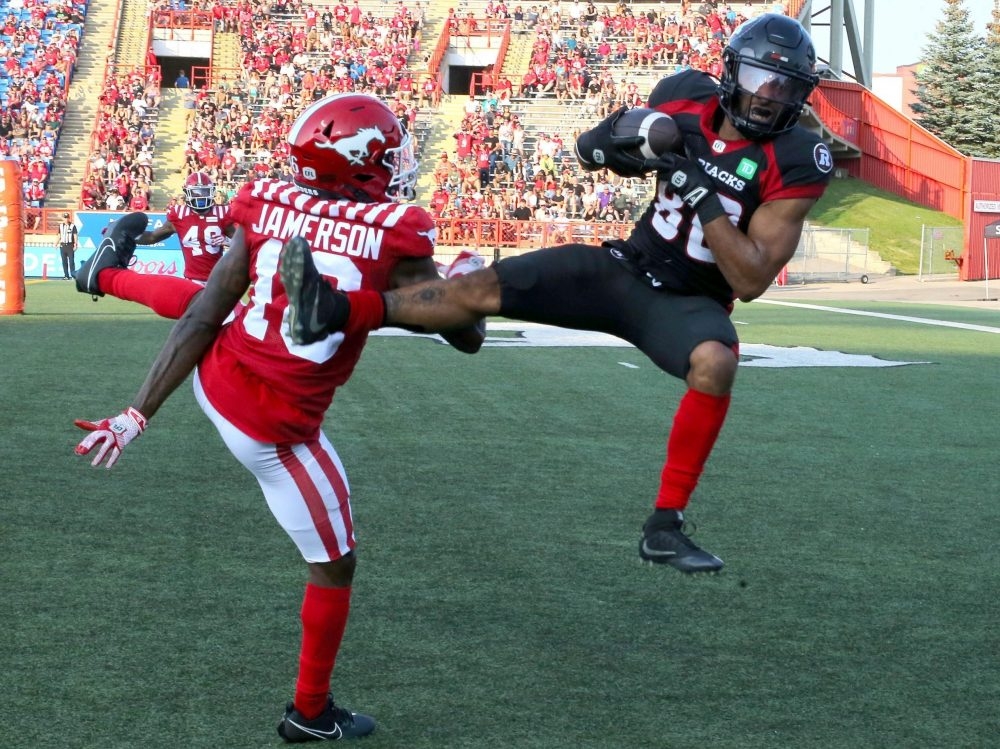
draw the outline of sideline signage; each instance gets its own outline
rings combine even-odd
[[[178,236],[174,234],[161,242],[137,247],[133,263],[129,266],[131,270],[140,273],[184,277],[184,262]],[[76,213],[75,221],[78,231],[78,247],[74,257],[77,270],[93,253],[103,237],[102,231],[112,221],[125,216],[126,212],[91,212],[81,211]],[[24,278],[56,277],[62,274],[58,244],[27,244],[24,249]],[[166,213],[148,212],[149,222],[147,230],[151,231],[166,223]]]

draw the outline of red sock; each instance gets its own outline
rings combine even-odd
[[[661,474],[661,484],[655,503],[656,509],[684,509],[689,501],[723,425],[730,402],[730,395],[716,396],[689,389],[679,403],[668,440],[666,461]]]
[[[148,307],[158,315],[170,319],[179,319],[191,302],[195,295],[203,289],[201,285],[187,279],[179,277],[141,274],[135,272],[117,268],[106,268],[98,274],[98,287],[105,293],[123,300],[135,302]]]
[[[325,709],[330,688],[330,679],[349,615],[351,587],[332,588],[322,587],[309,583],[306,587],[301,612],[303,630],[298,677],[295,689],[294,702],[296,709],[307,719],[316,717]]]
[[[344,333],[365,332],[381,327],[384,323],[386,310],[383,296],[380,292],[372,290],[358,290],[347,293],[350,303],[350,313],[344,329]]]

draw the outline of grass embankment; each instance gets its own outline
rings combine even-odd
[[[809,214],[810,223],[833,228],[870,228],[870,249],[895,267],[899,273],[914,274],[918,272],[921,243],[921,230],[923,225],[931,227],[945,227],[962,226],[962,222],[944,213],[932,210],[878,189],[858,179],[833,179],[825,194]]]

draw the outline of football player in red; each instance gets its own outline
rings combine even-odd
[[[215,199],[216,187],[207,174],[196,172],[187,177],[184,187],[185,203],[168,207],[165,224],[150,231],[146,230],[134,237],[133,232],[140,222],[144,228],[148,219],[140,219],[138,214],[132,214],[111,224],[96,251],[81,267],[76,276],[78,290],[89,294],[95,299],[106,294],[145,305],[161,316],[177,320],[205,284],[212,270],[221,258],[226,242],[234,235],[235,227],[229,215],[229,206],[218,204]],[[136,244],[147,245],[162,241],[176,233],[179,237],[184,260],[184,277],[136,273],[127,269],[128,262],[122,263],[120,257],[131,259]]]
[[[168,208],[165,223],[151,231],[147,231],[135,239],[137,245],[155,244],[175,234],[179,237],[184,260],[184,277],[204,284],[221,256],[228,238],[232,237],[235,228],[229,215],[229,206],[218,204],[215,199],[217,187],[207,174],[194,171],[185,182],[183,190],[185,203]]]
[[[638,551],[642,559],[692,573],[718,571],[724,562],[694,544],[683,529],[683,515],[726,418],[738,365],[738,337],[729,316],[735,298],[749,302],[762,294],[795,253],[806,215],[824,191],[834,164],[829,150],[819,137],[796,123],[817,81],[814,46],[800,23],[780,14],[763,14],[735,30],[724,53],[725,72],[719,83],[704,73],[689,69],[659,81],[647,105],[673,116],[685,139],[686,155],[666,153],[649,162],[628,153],[644,140],[614,135],[618,112],[577,138],[577,154],[584,168],[608,167],[622,176],[637,177],[656,171],[657,191],[628,239],[595,246],[572,244],[511,257],[459,279],[385,293],[363,290],[343,294],[322,283],[302,287],[312,292],[290,296],[290,321],[307,318],[320,324],[290,329],[293,341],[319,340],[326,330],[391,325],[444,331],[490,314],[612,334],[632,343],[664,371],[686,382],[687,389],[674,415],[654,509],[644,525]]]
[[[230,214],[237,227],[230,245],[204,287],[176,324],[137,395],[120,415],[93,422],[76,421],[88,434],[75,451],[83,456],[94,450],[93,465],[114,466],[126,446],[143,432],[166,398],[192,373],[196,398],[234,456],[256,476],[273,516],[296,544],[309,570],[301,611],[302,637],[296,688],[277,729],[286,742],[362,737],[375,729],[374,719],[337,706],[329,694],[331,676],[348,616],[356,557],[349,484],[338,454],[320,427],[337,387],[348,380],[368,338],[364,325],[307,345],[294,344],[285,329],[289,313],[286,287],[278,275],[279,252],[286,243],[312,254],[325,282],[343,289],[384,291],[438,277],[433,258],[436,229],[424,208],[395,201],[411,194],[417,167],[410,136],[385,104],[371,96],[343,93],[320,100],[303,111],[289,131],[291,182],[265,178],[246,184],[232,202]],[[445,336],[457,349],[474,354],[484,341],[484,327],[475,321]],[[222,323],[249,289],[249,301],[226,326]],[[303,280],[292,272],[288,281],[301,295]]]

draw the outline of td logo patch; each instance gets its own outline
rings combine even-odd
[[[735,171],[737,175],[747,180],[751,180],[755,175],[759,164],[744,157],[740,162]]]

